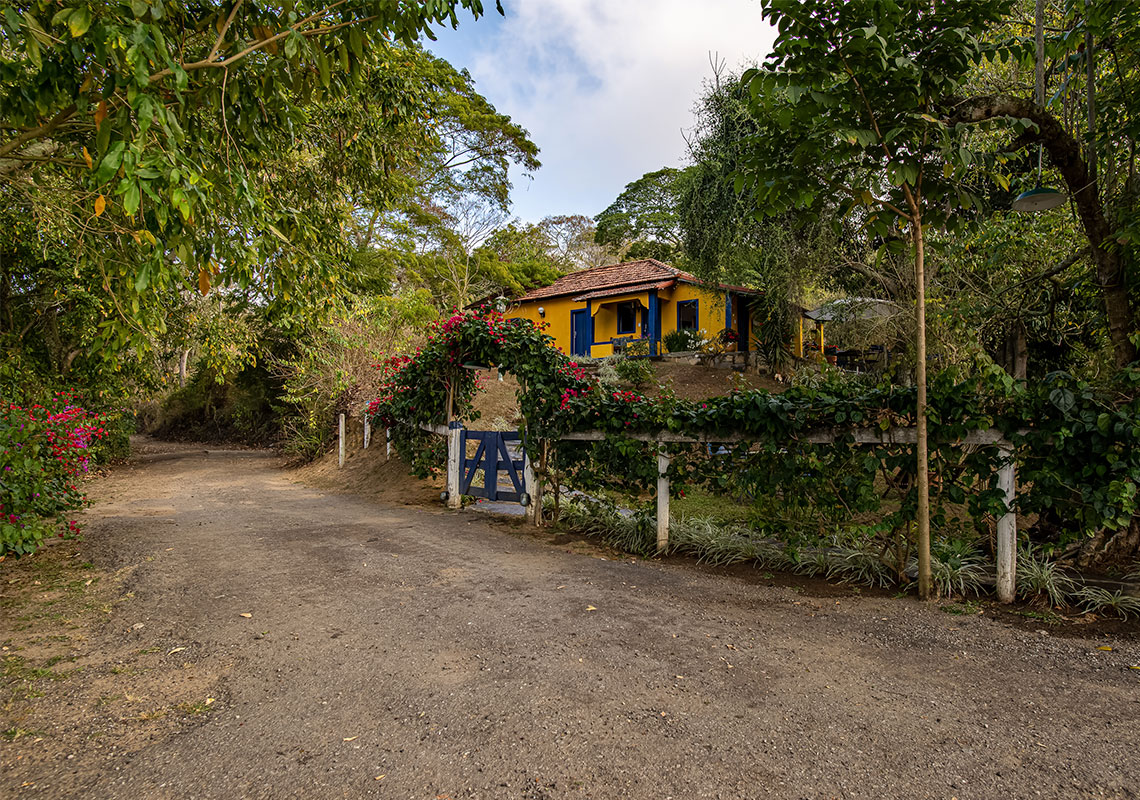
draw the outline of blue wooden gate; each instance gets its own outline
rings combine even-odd
[[[524,456],[521,447],[521,437],[518,432],[474,431],[463,429],[460,438],[460,453],[462,457],[460,475],[460,494],[482,497],[492,500],[519,501],[526,490],[523,474]],[[483,487],[471,486],[478,470],[483,470]],[[474,456],[468,457],[468,440],[474,440],[478,442]],[[506,473],[506,479],[500,489],[500,472]]]

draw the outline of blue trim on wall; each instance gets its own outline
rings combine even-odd
[[[589,335],[588,339],[589,343],[587,347],[587,351],[585,355],[588,357],[592,357],[592,348],[595,343],[595,329],[594,318],[592,310],[592,301],[587,299],[588,331]]]
[[[725,302],[726,306],[725,315],[725,330],[731,330],[732,326],[732,305],[730,292],[725,291]]]
[[[682,329],[681,324],[681,314],[682,308],[691,304],[695,310],[695,324],[693,329],[700,330],[700,308],[699,299],[677,301],[677,314],[676,327],[678,330]]]
[[[571,356],[580,355],[589,356],[592,343],[592,334],[588,336],[586,342],[575,342],[578,331],[578,326],[576,320],[579,314],[589,314],[589,308],[586,309],[572,309],[570,312],[571,334]],[[576,344],[581,348],[585,348],[583,353],[575,352],[576,348]],[[588,322],[586,327],[588,332],[592,327],[592,322]]]
[[[661,334],[661,326],[660,303],[656,290],[651,290],[649,294],[650,339],[650,354],[656,356],[658,353],[658,344]]]

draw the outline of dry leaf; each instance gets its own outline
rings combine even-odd
[[[104,99],[99,102],[94,113],[94,120],[97,128],[107,116],[107,101]]]
[[[198,287],[202,296],[205,296],[209,293],[211,285],[210,274],[207,269],[204,268],[200,270],[198,281]]]
[[[1099,646],[1097,649],[1101,651],[1111,651],[1114,649],[1110,646]]]
[[[386,774],[382,774],[377,776],[373,779],[377,781],[381,780],[386,777]]]
[[[94,202],[94,212],[97,217],[101,216],[105,209],[106,205],[106,201],[104,196],[101,193]]]
[[[180,647],[176,647],[172,649],[168,652],[168,656],[185,650],[188,648],[181,646]]]
[[[83,146],[82,150],[82,154],[87,167],[89,170],[93,168],[93,160],[87,148]]]
[[[597,608],[591,605],[587,607],[586,611],[592,611],[597,610]]]
[[[244,612],[239,615],[240,616],[244,618],[251,618],[253,614],[249,613],[244,613]]]
[[[343,742],[350,742],[355,740],[359,737],[357,736],[353,736],[351,737],[347,737],[342,739]]]
[[[210,697],[206,698],[205,703],[207,706],[212,704],[215,702],[215,698]]]

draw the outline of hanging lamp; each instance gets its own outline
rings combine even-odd
[[[1012,203],[1012,209],[1021,212],[1036,212],[1050,210],[1063,204],[1067,199],[1067,195],[1061,191],[1041,185],[1042,173],[1043,145],[1038,146],[1037,184],[1034,188],[1019,194]],[[1044,0],[1036,0],[1035,35],[1036,42],[1035,75],[1035,102],[1040,107],[1044,105]]]

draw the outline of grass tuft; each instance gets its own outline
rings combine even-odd
[[[1077,587],[1074,582],[1055,561],[1050,560],[1037,550],[1030,547],[1022,550],[1018,555],[1017,570],[1017,594],[1026,600],[1046,601],[1049,606],[1065,606]]]
[[[1124,593],[1123,590],[1111,591],[1103,588],[1091,586],[1086,586],[1076,592],[1075,597],[1081,602],[1082,606],[1087,613],[1093,613],[1104,614],[1111,611],[1124,620],[1134,617],[1140,619],[1140,597]]]

